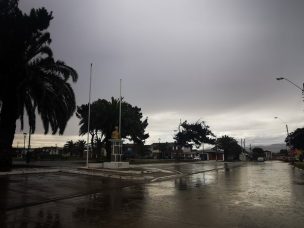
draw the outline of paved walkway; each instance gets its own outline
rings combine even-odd
[[[63,166],[54,167],[28,168],[22,168],[14,169],[9,172],[0,172],[0,176],[30,174],[51,173],[55,173],[59,172],[83,175],[97,176],[116,179],[120,179],[136,181],[151,182],[169,179],[199,173],[222,169],[229,168],[242,165],[242,162],[228,163],[224,162],[206,161],[201,161],[188,163],[190,162],[181,163],[183,162],[175,163],[176,162],[168,163],[140,164],[138,165],[130,165],[130,168],[124,169],[111,169],[95,168],[91,168],[72,166],[63,167]]]

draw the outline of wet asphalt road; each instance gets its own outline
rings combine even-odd
[[[95,177],[59,173],[32,175],[19,175],[0,178],[1,188],[0,204],[1,208],[0,227],[80,227],[170,227],[304,227],[304,176],[303,172],[293,168],[286,163],[276,162],[266,162],[264,163],[246,163],[239,167],[229,168],[229,165],[221,170],[195,174],[176,179],[146,184],[138,184],[127,181],[114,180]],[[203,164],[167,165],[161,168],[176,169],[188,172],[198,170],[209,165]]]

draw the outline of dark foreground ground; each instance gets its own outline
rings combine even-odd
[[[264,163],[246,163],[239,167],[222,169],[210,172],[200,173],[166,181],[143,184],[128,181],[108,179],[90,176],[59,173],[23,175],[13,175],[0,177],[0,224],[0,228],[15,227],[76,227],[160,227],[277,227],[304,227],[304,173],[286,163],[276,162],[266,162]],[[194,164],[183,165],[183,169],[191,170]],[[196,168],[207,164],[195,164]],[[173,167],[168,165],[169,170]]]

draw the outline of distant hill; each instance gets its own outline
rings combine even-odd
[[[275,153],[279,153],[281,149],[286,149],[286,144],[272,144],[270,145],[258,145],[253,147],[253,148],[255,147],[259,147],[263,149],[263,150],[267,150],[272,152]]]

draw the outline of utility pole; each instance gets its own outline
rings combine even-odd
[[[244,153],[246,150],[246,146],[245,139],[243,140],[244,146]]]
[[[160,145],[160,140],[162,139],[158,138],[158,145],[159,149],[158,147],[159,151],[159,154],[161,154]]]
[[[216,151],[216,162],[218,159],[218,151],[217,138],[216,139],[216,147],[215,145]]]

